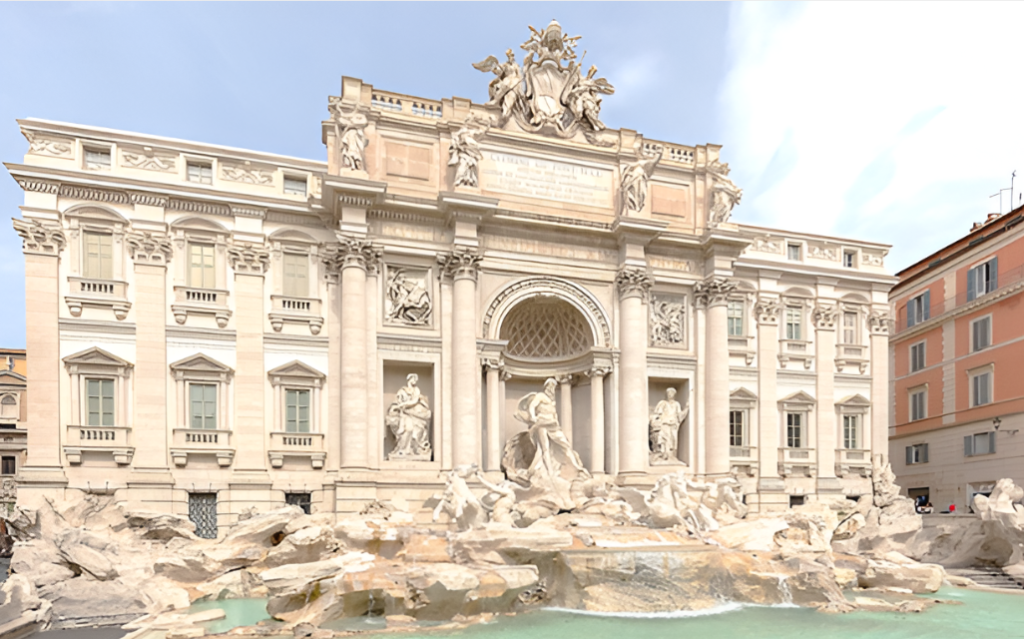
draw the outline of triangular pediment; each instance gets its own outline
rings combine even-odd
[[[730,400],[735,401],[756,401],[758,396],[745,387],[741,387],[734,390],[730,393]]]
[[[871,407],[871,402],[866,398],[858,393],[844,398],[835,404],[838,406],[845,407]]]
[[[812,405],[816,403],[816,399],[805,391],[798,391],[787,396],[779,401],[780,404],[803,404]]]
[[[133,365],[125,360],[98,347],[93,347],[67,357],[63,360],[66,365],[78,365],[120,367],[132,367]]]
[[[204,354],[200,353],[182,359],[169,365],[172,371],[202,372],[207,373],[233,373],[233,369],[211,358]]]
[[[0,384],[4,384],[25,383],[28,379],[24,376],[16,372],[8,370],[0,370]]]
[[[318,379],[322,380],[326,377],[322,372],[298,360],[293,361],[277,367],[269,371],[267,375],[282,377],[299,378]]]

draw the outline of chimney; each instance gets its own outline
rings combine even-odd
[[[991,221],[1000,217],[1002,215],[999,213],[988,213],[986,223]]]

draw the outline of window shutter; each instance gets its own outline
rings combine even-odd
[[[993,257],[991,261],[988,263],[989,275],[986,292],[994,291],[998,285],[998,257]]]
[[[921,445],[922,449],[921,460],[922,463],[926,463],[929,461],[928,456],[928,444],[926,443]]]
[[[967,278],[967,301],[971,301],[975,299],[977,295],[976,288],[976,283],[978,272],[977,268],[968,269]]]
[[[996,453],[996,431],[991,431],[988,433],[989,437],[989,448],[988,453]]]
[[[964,456],[973,456],[973,435],[969,435],[964,437]]]
[[[905,449],[906,457],[906,465],[910,465],[914,463],[913,460],[913,447],[908,445]]]
[[[930,291],[925,291],[922,298],[922,316],[921,321],[927,321],[930,317]]]

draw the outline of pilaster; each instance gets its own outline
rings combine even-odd
[[[476,307],[476,287],[478,268],[481,258],[475,249],[460,245],[452,251],[438,256],[441,277],[452,281],[452,402],[452,464],[457,465],[480,463],[481,453],[480,430],[478,426],[478,395],[475,391],[479,383],[476,341],[477,332]]]
[[[785,486],[779,477],[778,468],[780,441],[780,421],[777,403],[777,359],[779,340],[778,325],[780,313],[782,308],[780,298],[772,296],[760,296],[756,302],[754,311],[757,319],[758,361],[758,416],[759,444],[758,448],[759,466],[759,492],[782,492]]]
[[[812,312],[812,319],[815,331],[816,359],[816,406],[817,476],[818,492],[837,492],[842,489],[835,475],[835,462],[838,439],[837,435],[834,390],[836,327],[838,308],[834,303],[819,303]]]
[[[881,455],[883,463],[888,460],[888,430],[887,417],[889,365],[888,343],[891,323],[888,308],[879,306],[873,309],[868,318],[870,336],[871,412],[871,428],[870,437],[872,458]]]
[[[697,306],[704,309],[706,326],[705,339],[705,380],[704,428],[706,441],[704,473],[715,476],[727,474],[730,469],[728,419],[729,405],[729,359],[727,325],[727,312],[728,296],[736,287],[736,282],[721,276],[712,276],[698,283],[693,290]]]
[[[646,269],[638,266],[625,266],[619,269],[616,280],[619,297],[619,372],[618,469],[618,473],[643,473],[646,469],[648,453],[647,420],[647,367],[648,321],[647,306],[653,281]]]

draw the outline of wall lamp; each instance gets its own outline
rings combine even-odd
[[[992,421],[994,430],[999,431],[1001,424],[1001,418],[997,416]],[[1019,431],[1019,429],[1008,429],[1010,430],[1002,431],[1010,435],[1016,435]]]

